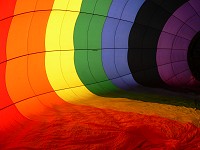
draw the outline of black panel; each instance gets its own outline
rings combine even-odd
[[[143,49],[142,54],[142,61],[143,59],[142,66],[144,71],[149,69],[153,69],[157,67],[158,66],[153,64],[155,63],[153,63],[156,58],[156,57],[153,52],[155,51],[152,49]]]
[[[143,48],[146,48],[146,51],[150,50],[148,49],[153,49],[154,51],[151,52],[155,52],[155,49],[157,46],[157,42],[158,42],[161,31],[160,30],[149,27],[147,29],[146,27],[146,32],[145,37],[142,37],[144,38],[140,40],[143,40]]]
[[[131,30],[130,35],[133,35],[132,38],[129,38],[129,48],[142,48],[143,44],[143,40],[141,40],[145,35],[145,33],[146,27],[142,25],[136,23],[134,24],[133,24],[132,28],[136,30]]]
[[[139,11],[136,17],[135,23],[136,21],[136,23],[148,26],[150,22],[152,17],[155,13],[156,9],[157,11],[157,7],[158,5],[154,3],[153,3],[150,1],[146,1],[142,6],[142,7]]]
[[[152,16],[151,21],[150,21],[148,26],[156,29],[162,30],[169,17],[170,15],[171,17],[171,13],[167,11],[158,5],[157,6],[158,8],[157,9],[154,13],[154,16]]]
[[[174,11],[175,10],[180,6],[184,4],[184,3],[188,1],[189,0],[163,0],[163,3],[161,5],[162,8],[166,10],[172,14]],[[154,2],[159,0],[153,0]],[[173,2],[173,6],[172,4]]]
[[[145,86],[149,86],[156,87],[165,86],[165,84],[160,77],[158,71],[156,61],[157,44],[162,30],[167,21],[174,12],[182,5],[189,0],[147,0],[142,6],[139,11],[136,17],[134,25],[132,27],[129,37],[129,42],[128,61],[130,69],[135,80],[139,83]]]
[[[131,63],[132,61],[132,66],[137,69],[134,70],[134,72],[138,72],[142,70],[140,69],[142,65],[141,63],[142,55],[142,49],[137,49],[139,50],[135,50],[133,51],[133,55],[131,55],[130,59],[132,60]],[[139,59],[134,59],[137,58]]]
[[[200,81],[200,32],[198,32],[194,37],[191,42],[189,47],[188,54],[188,63],[191,71],[193,75],[196,79]]]

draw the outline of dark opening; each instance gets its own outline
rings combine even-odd
[[[200,32],[198,32],[194,37],[191,42],[189,46],[188,53],[188,63],[191,71],[193,75],[196,79],[200,81]]]

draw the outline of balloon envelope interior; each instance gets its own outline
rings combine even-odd
[[[189,110],[196,112],[192,109],[198,106],[200,88],[200,0],[195,0],[97,0],[7,0],[0,0],[0,126],[0,130],[5,137],[15,131],[19,140],[12,137],[14,144],[4,144],[10,148],[17,148],[20,144],[20,140],[33,132],[32,130],[39,134],[42,122],[51,134],[56,133],[58,128],[53,128],[57,120],[66,126],[61,130],[64,134],[64,128],[74,136],[79,132],[75,128],[81,127],[80,136],[74,141],[68,140],[65,148],[85,148],[89,145],[90,150],[95,145],[92,141],[93,133],[97,143],[100,135],[104,138],[103,143],[109,148],[133,149],[139,146],[128,143],[130,139],[135,139],[139,143],[146,138],[153,139],[142,145],[144,146],[161,143],[166,147],[165,139],[170,139],[171,134],[166,134],[158,129],[150,130],[154,126],[160,126],[165,129],[164,122],[171,130],[172,124],[176,125],[175,134],[179,132],[180,126],[186,130],[188,125],[182,124],[190,122],[191,130],[198,130],[194,125],[199,126],[198,119],[199,114],[193,117]],[[116,138],[122,133],[117,131],[118,135],[110,132],[108,140],[104,139],[108,134],[107,129],[116,129],[115,124],[119,125],[126,131],[140,134],[142,138],[127,135],[123,131],[128,140]],[[88,143],[84,141],[85,145],[80,144],[81,137],[88,138],[84,131],[90,131]],[[178,94],[172,91],[197,92],[192,98],[184,93]],[[25,124],[29,125],[22,134],[17,134]],[[95,128],[100,129],[98,125],[102,125],[102,132],[96,134]],[[100,148],[103,144],[96,144],[96,149]],[[77,147],[73,146],[73,142],[78,143]],[[39,135],[35,135],[30,138],[35,139]],[[135,130],[138,125],[142,129]],[[22,147],[27,145],[21,141]],[[182,114],[188,114],[185,119]],[[71,125],[64,123],[72,121]],[[47,140],[52,140],[50,135]],[[40,149],[42,145],[49,146],[41,143]],[[168,109],[173,110],[168,113]],[[66,139],[70,134],[66,134]],[[113,141],[118,141],[113,145]],[[198,135],[196,140],[200,139]],[[177,115],[173,116],[176,111]]]

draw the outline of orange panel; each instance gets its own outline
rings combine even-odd
[[[0,107],[0,128],[1,132],[3,130],[8,131],[7,129],[12,126],[17,127],[17,125],[21,125],[20,123],[24,122],[22,121],[27,121],[27,119],[20,114],[18,110],[17,110],[10,97],[8,94],[6,87],[5,78],[6,62],[2,63],[0,63]],[[13,18],[9,16],[13,16],[16,0],[0,0],[0,34],[1,32],[0,41],[0,62],[7,60],[6,59],[6,47],[7,37],[12,19]]]
[[[28,43],[28,50],[31,55],[28,56],[28,74],[30,82],[37,96],[38,95],[45,93],[52,92],[51,97],[43,95],[43,96],[38,99],[44,104],[50,106],[54,106],[52,105],[64,103],[64,101],[59,98],[54,91],[51,86],[48,80],[45,69],[45,38],[46,28],[48,20],[50,13],[50,11],[41,11],[39,12],[34,13],[34,17],[33,17],[30,29]],[[53,4],[53,1],[48,1],[49,3]]]
[[[30,84],[28,77],[27,68],[28,70],[28,57],[26,56],[28,53],[27,49],[28,47],[28,42],[30,26],[32,20],[33,14],[34,13],[28,13],[26,14],[19,15],[14,17],[11,24],[7,42],[7,59],[15,58],[18,57],[19,58],[8,61],[6,69],[6,84],[8,91],[9,94],[14,103],[18,102],[24,99],[25,99],[36,96]],[[22,103],[18,103],[17,106],[18,110],[25,116],[30,118],[30,115],[37,114],[43,111],[46,107],[39,102],[37,97],[32,99],[35,99],[31,101],[27,100],[26,101],[26,106],[24,102]],[[35,5],[32,4],[34,3],[28,3],[28,1],[24,0],[20,1],[18,1],[16,5],[15,13],[21,11],[27,11],[33,9],[33,5],[35,9]],[[30,107],[35,109],[28,109],[26,108],[31,108]],[[18,56],[22,56],[24,57],[20,57]]]
[[[34,11],[36,7],[37,1],[39,0],[17,0],[17,1],[14,14],[17,15],[15,14],[19,14],[27,12]]]

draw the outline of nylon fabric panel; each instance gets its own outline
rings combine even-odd
[[[114,0],[111,6],[109,11],[108,16],[104,25],[103,33],[102,38],[102,44],[103,48],[102,55],[104,68],[109,78],[110,79],[111,79],[114,84],[123,89],[129,89],[134,87],[138,85],[134,80],[131,74],[129,69],[127,57],[128,53],[128,43],[129,33],[134,22],[136,15],[144,1],[134,0],[124,1],[118,0]]]
[[[60,39],[61,29],[64,18],[66,11],[68,8],[69,1],[65,1],[55,0],[54,3],[51,13],[49,18],[48,23],[46,30],[46,36],[45,43],[46,51],[47,51],[45,55],[45,65],[48,78],[49,81],[51,85],[56,92],[59,97],[66,101],[67,100],[73,100],[77,98],[77,97],[70,88],[63,75],[60,58],[61,54]]]
[[[120,88],[124,89],[128,89],[130,88],[128,83],[126,83],[124,79],[123,80],[124,75],[120,75],[119,71],[117,68],[115,54],[116,52],[118,47],[115,47],[115,41],[116,37],[115,36],[118,29],[119,23],[124,10],[126,5],[128,2],[129,1],[118,0],[114,0],[111,5],[110,9],[108,13],[108,16],[105,21],[102,36],[102,56],[103,66],[106,73],[108,77],[112,82],[115,85]],[[122,55],[125,49],[121,50],[123,51],[120,50],[120,55]],[[123,60],[121,56],[119,56],[120,62],[123,62]]]
[[[94,96],[84,85],[79,78],[74,64],[74,39],[73,41],[74,28],[77,18],[78,17],[81,5],[81,1],[80,0],[78,1],[70,1],[67,9],[71,11],[67,11],[64,17],[61,29],[60,40],[61,51],[60,60],[62,72],[65,80],[66,81],[73,92],[77,97],[76,101],[77,100],[83,100],[87,98],[87,97]]]
[[[156,0],[156,1],[151,0],[145,2],[138,13],[134,24],[131,30],[131,32],[129,38],[129,45],[128,60],[130,69],[135,80],[139,83],[145,86],[152,86],[161,87],[159,86],[165,87],[166,85],[162,80],[159,75],[156,62],[156,53],[158,40],[161,32],[164,25],[168,19],[177,8],[178,8],[187,1],[186,0],[174,2],[174,1],[161,1]],[[136,63],[133,62],[138,62]]]
[[[56,106],[56,105],[60,105],[64,103],[64,101],[59,97],[57,95],[54,90],[51,86],[47,77],[47,75],[45,69],[45,39],[46,29],[49,17],[51,12],[50,9],[52,8],[53,4],[54,1],[52,0],[47,3],[42,0],[39,0],[37,3],[36,10],[39,10],[35,12],[33,17],[32,20],[29,32],[29,37],[27,42],[28,44],[28,53],[31,55],[28,55],[28,74],[29,80],[33,90],[34,90],[35,95],[37,95],[38,100],[46,106],[52,108]],[[40,10],[44,10],[45,11],[40,11]]]
[[[6,71],[6,86],[9,94],[13,102],[13,103],[17,103],[16,105],[19,111],[25,116],[29,118],[33,115],[42,113],[45,109],[46,108],[35,96],[35,94],[30,84],[30,82],[28,76],[28,49],[27,40],[29,36],[29,32],[30,26],[33,16],[33,12],[31,13],[27,13],[13,18],[10,28],[7,41],[7,60],[11,59],[11,60],[7,62]],[[24,0],[22,4],[22,1],[16,3],[15,12],[16,13],[23,11],[24,6],[25,7],[30,9],[31,10],[35,10],[37,2],[38,1],[31,2]],[[24,103],[19,103],[20,101],[31,98],[31,100],[28,100],[22,102]],[[32,106],[28,109],[27,108],[28,106]],[[21,94],[21,91],[23,91],[23,94]]]
[[[200,23],[200,19],[198,13],[198,9],[195,10],[195,7],[192,6],[192,3],[196,3],[195,6],[200,6],[197,1],[193,0],[190,0],[190,1],[186,3],[176,10],[173,14],[167,21],[163,29],[158,43],[157,58],[158,70],[161,77],[163,81],[167,84],[174,87],[178,87],[189,88],[193,86],[198,86],[199,84],[198,82],[192,74],[190,69],[189,66],[187,57],[188,53],[189,46],[193,37],[194,37],[196,33],[200,31],[200,27],[197,25]],[[195,22],[195,24],[193,23],[191,22]],[[173,28],[170,27],[173,26]]]
[[[105,15],[107,14],[111,3],[111,1],[106,1],[106,3],[101,1],[96,1],[96,3],[87,1],[84,1],[82,5],[81,12],[78,18],[75,28],[74,38],[75,46],[75,61],[76,69],[80,78],[84,84],[89,90],[95,94],[99,95],[103,95],[111,91],[113,91],[117,89],[109,80],[106,75],[102,64],[101,49],[101,34],[106,17]]]
[[[16,0],[11,0],[3,1],[5,0],[0,0],[0,34],[1,32],[0,41],[0,50],[1,48],[0,55],[0,71],[0,97],[0,127],[1,131],[3,131],[8,132],[6,131],[10,128],[9,127],[20,125],[21,122],[25,121],[29,120],[23,116],[17,109],[9,95],[7,90],[6,83],[6,78],[5,74],[6,68],[6,52],[7,38],[10,26],[13,18],[15,6],[16,4]],[[6,8],[5,7],[5,6],[10,6]],[[9,17],[11,18],[6,18]]]

